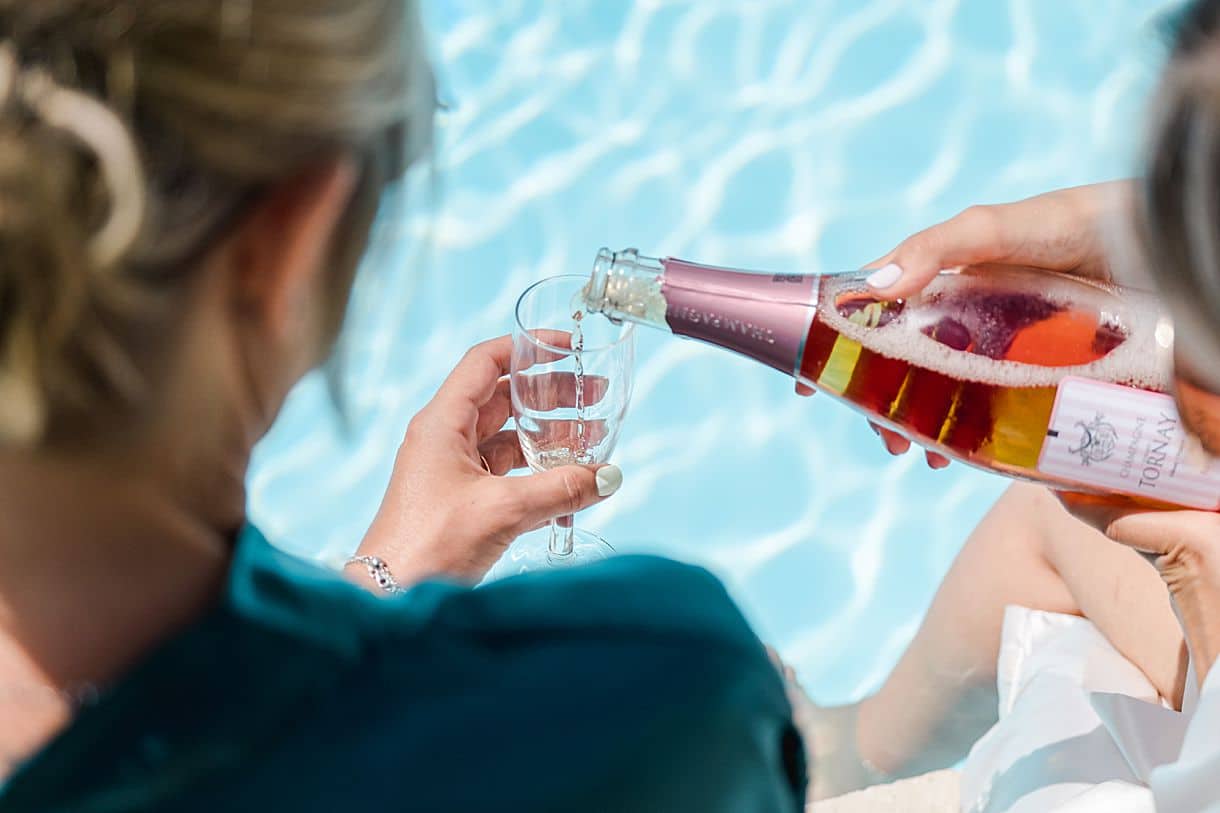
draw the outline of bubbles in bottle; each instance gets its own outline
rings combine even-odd
[[[962,380],[1007,387],[1052,387],[1067,375],[1080,375],[1162,391],[1168,385],[1169,352],[1157,339],[1158,311],[1150,297],[1127,291],[1121,299],[1104,287],[1056,275],[1011,272],[942,274],[918,297],[908,302],[879,302],[855,276],[825,277],[818,319],[875,353]]]

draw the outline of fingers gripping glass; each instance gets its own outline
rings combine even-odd
[[[634,336],[632,324],[616,325],[606,319],[586,313],[579,293],[588,277],[571,275],[549,278],[527,289],[517,303],[511,366],[511,391],[513,412],[524,457],[535,473],[572,464],[588,465],[608,462],[615,445],[630,401],[634,360]],[[603,560],[613,553],[613,548],[597,535],[575,528],[572,515],[554,520],[545,535],[526,534],[513,545],[493,571],[493,579],[532,570]]]

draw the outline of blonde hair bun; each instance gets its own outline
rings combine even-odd
[[[429,145],[434,94],[415,3],[405,0],[0,0],[0,445],[22,446],[102,428],[117,415],[134,415],[147,405],[158,375],[158,352],[167,342],[148,340],[173,329],[176,296],[198,257],[250,198],[326,154],[353,153],[362,159],[362,181],[336,246],[333,315],[335,332],[383,188]]]

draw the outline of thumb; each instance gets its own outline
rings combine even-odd
[[[1143,553],[1166,557],[1164,564],[1171,567],[1174,563],[1196,564],[1209,558],[1220,535],[1220,516],[1210,511],[1183,510],[1179,511],[1154,511],[1124,514],[1111,521],[1105,531],[1108,537]]]
[[[1194,512],[1171,512],[1113,506],[1088,495],[1060,492],[1056,495],[1072,515],[1116,542],[1132,548],[1147,556],[1155,557],[1167,553],[1173,539],[1182,537],[1185,523]]]
[[[1130,514],[1135,513],[1135,509],[1120,507],[1102,500],[1094,496],[1072,492],[1055,491],[1054,494],[1067,511],[1080,521],[1105,535],[1109,536],[1112,528],[1118,520]]]
[[[1161,555],[1167,553],[1167,549],[1172,537],[1178,537],[1178,517],[1162,512],[1154,513],[1134,513],[1122,514],[1110,519],[1103,531],[1110,539],[1147,554]]]
[[[524,477],[507,478],[503,484],[510,489],[517,505],[519,518],[523,529],[536,527],[558,517],[570,515],[600,502],[617,492],[621,487],[623,476],[618,466],[608,465],[598,467],[571,465]]]

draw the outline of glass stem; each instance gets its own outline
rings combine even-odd
[[[572,556],[574,548],[574,515],[569,515],[552,520],[551,531],[549,546],[549,556],[560,558]]]

